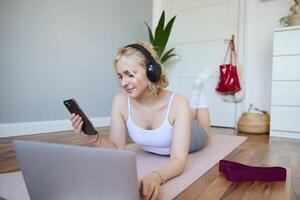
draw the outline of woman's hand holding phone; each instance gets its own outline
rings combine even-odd
[[[83,121],[79,115],[75,115],[74,113],[70,115],[70,119],[72,123],[72,126],[75,132],[75,133],[80,134],[85,134],[83,130],[82,131]]]
[[[73,126],[74,131],[76,134],[87,135],[88,137],[91,142],[95,142],[96,138],[98,137],[96,133],[96,135],[88,135],[82,130],[83,123],[84,123],[82,119],[79,115],[75,115],[73,112],[70,116],[70,119],[72,123],[72,128]]]

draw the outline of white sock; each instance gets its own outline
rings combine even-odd
[[[207,107],[206,101],[203,93],[203,87],[205,82],[211,75],[211,74],[210,70],[206,68],[199,73],[194,82],[193,86],[192,93],[189,100],[192,109],[193,108]]]
[[[208,80],[211,75],[211,73],[210,69],[206,68],[200,72],[197,76],[195,80],[194,84],[196,88],[194,89],[200,88],[198,87],[203,87],[204,84],[206,80]]]
[[[198,102],[196,106],[196,107],[193,108],[208,108],[207,102],[203,91],[200,95],[199,100],[198,98]]]

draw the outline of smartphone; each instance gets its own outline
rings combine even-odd
[[[90,135],[94,135],[98,133],[88,118],[82,110],[79,105],[76,101],[75,99],[69,99],[62,102],[64,103],[64,104],[71,114],[73,113],[77,115],[77,114],[82,118],[83,122],[82,130],[83,130],[85,134]]]

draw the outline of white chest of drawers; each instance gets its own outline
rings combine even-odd
[[[295,27],[283,28],[274,30],[273,47],[273,57],[272,80],[271,112],[271,119],[270,136],[284,137],[289,138],[295,138],[300,139],[300,26]]]

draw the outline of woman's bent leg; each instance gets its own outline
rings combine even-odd
[[[204,129],[205,129],[206,133],[208,133],[208,138],[210,141],[212,131],[211,128],[211,124],[209,110],[208,108],[199,108],[196,110],[196,114],[195,119],[198,125]]]
[[[191,109],[191,113],[193,121],[191,133],[189,153],[201,150],[210,140],[211,138],[211,126],[209,112],[208,108],[200,108],[196,109]]]
[[[191,135],[190,144],[189,153],[195,152],[200,150],[204,148],[206,146],[209,136],[205,129],[201,127],[195,122],[192,125]]]
[[[205,82],[210,76],[210,71],[207,69],[201,72],[197,77],[193,85],[193,90],[190,99],[189,99],[191,107],[191,117],[194,121],[192,125],[191,136],[190,147],[189,152],[193,152],[198,151],[205,147],[206,143],[207,144],[211,137],[211,125],[209,112],[207,103],[203,91],[203,86]]]

